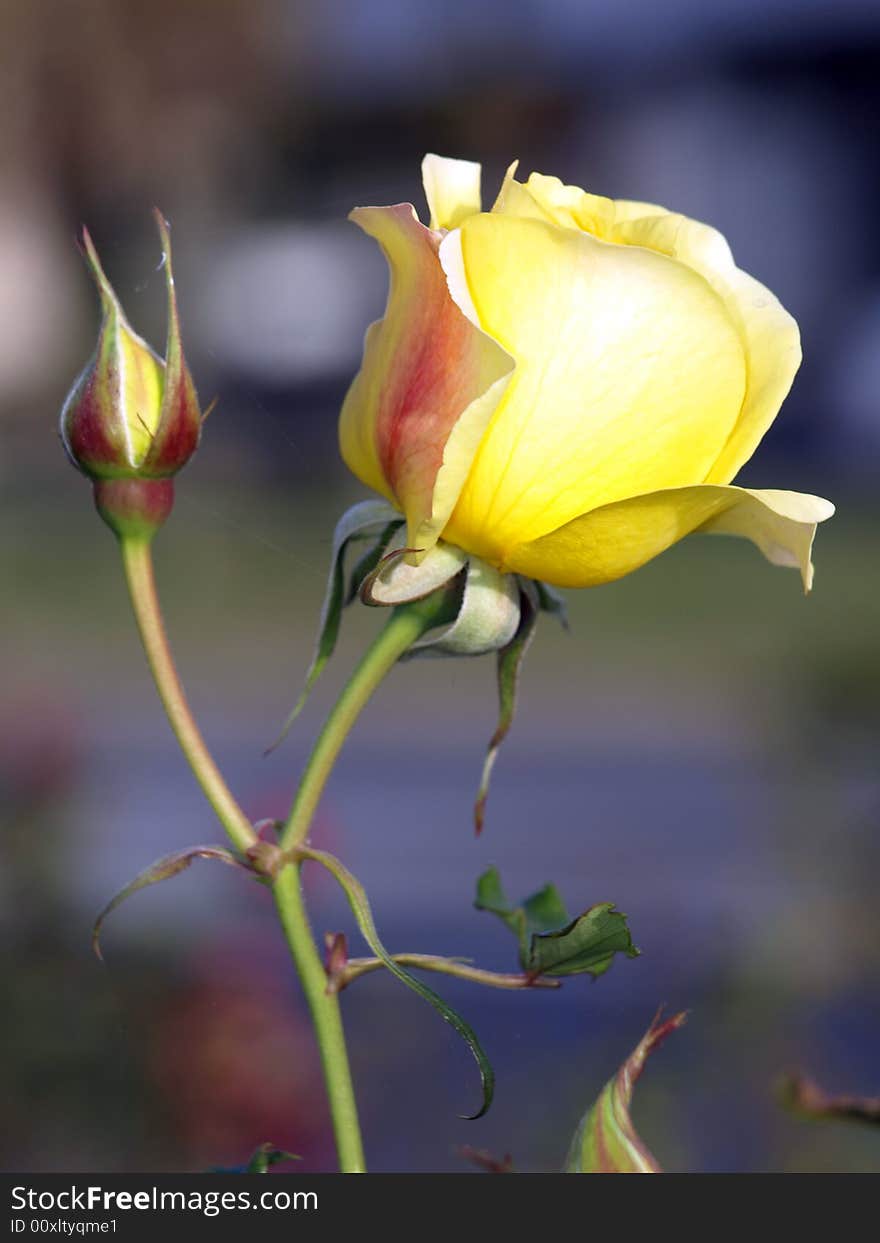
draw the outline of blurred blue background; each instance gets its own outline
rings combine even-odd
[[[234,788],[254,817],[283,815],[311,735],[378,619],[351,610],[335,662],[283,749],[261,758],[298,692],[310,652],[335,516],[363,493],[336,456],[336,413],[386,289],[382,261],[344,216],[355,203],[421,202],[418,164],[425,150],[482,160],[487,199],[511,158],[603,194],[661,202],[723,229],[740,265],[771,287],[801,322],[806,359],[790,400],[742,479],[832,496],[840,513],[818,536],[814,595],[740,542],[693,538],[619,584],[571,596],[572,634],[544,623],[525,670],[519,718],[497,766],[484,837],[473,840],[470,805],[495,711],[492,661],[411,664],[395,672],[357,728],[322,805],[316,840],[341,853],[370,889],[383,939],[395,950],[469,954],[488,967],[515,968],[506,930],[471,908],[475,878],[492,861],[515,896],[555,879],[573,910],[611,899],[627,912],[643,957],[554,993],[490,993],[451,981],[442,990],[476,1027],[498,1071],[498,1100],[485,1121],[459,1121],[478,1095],[471,1062],[448,1028],[392,980],[371,975],[343,996],[373,1170],[464,1170],[463,1143],[511,1154],[518,1170],[558,1168],[579,1115],[642,1033],[659,1001],[693,1014],[652,1063],[638,1090],[636,1122],[668,1170],[873,1170],[880,1164],[880,1135],[850,1124],[803,1124],[779,1110],[772,1089],[779,1072],[800,1066],[833,1090],[880,1092],[878,846],[880,692],[877,469],[880,462],[880,244],[875,120],[880,104],[880,9],[868,0],[485,1],[482,5],[371,0],[0,2],[0,565],[4,594],[0,775],[0,1101],[0,1167],[15,1170],[173,1170],[239,1162],[264,1139],[304,1154],[303,1170],[333,1168],[312,1040],[264,891],[207,863],[127,904],[107,926],[105,969],[89,955],[90,919],[111,893],[159,854],[220,836],[170,738],[138,649],[111,540],[55,439],[57,408],[95,342],[96,302],[73,241],[86,221],[136,328],[163,341],[163,286],[148,209],[158,202],[172,222],[187,351],[203,398],[220,397],[156,553],[169,624],[191,698]],[[317,929],[353,929],[346,906],[320,876],[311,889]]]

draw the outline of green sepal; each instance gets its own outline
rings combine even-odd
[[[587,973],[596,978],[606,972],[612,964],[615,954],[622,953],[631,958],[638,956],[639,952],[632,940],[625,915],[615,910],[613,903],[599,903],[572,920],[555,885],[548,884],[516,906],[512,905],[505,894],[497,868],[491,867],[478,879],[475,908],[497,915],[518,939],[520,966],[529,976],[562,976]]]
[[[489,1110],[494,1094],[494,1072],[474,1031],[466,1021],[434,991],[395,962],[379,938],[366,892],[361,884],[339,859],[330,853],[299,845],[296,850],[298,856],[319,863],[333,875],[345,894],[362,935],[374,954],[394,976],[434,1007],[442,1017],[466,1042],[477,1064],[481,1079],[483,1098],[480,1109],[472,1115],[461,1115],[469,1120],[480,1118]]]
[[[370,562],[364,576],[370,572],[383,556],[387,539],[403,521],[387,502],[369,500],[355,505],[343,514],[334,531],[329,575],[322,608],[315,648],[302,691],[276,739],[264,754],[269,754],[280,745],[304,707],[314,686],[334,652],[339,633],[343,608],[353,600],[361,581],[355,582],[355,574],[346,584],[345,571],[345,555],[351,543],[372,538],[373,542],[359,564]]]
[[[92,938],[92,948],[99,960],[103,961],[103,954],[100,945],[100,937],[104,921],[120,904],[137,891],[172,878],[188,868],[198,858],[213,859],[241,869],[251,874],[249,866],[226,848],[206,845],[201,845],[180,850],[162,858],[140,873],[111,899],[102,910],[93,925]]]
[[[365,552],[356,563],[349,576],[348,585],[342,607],[346,607],[355,601],[365,580],[372,574],[381,561],[392,538],[404,521],[398,516],[388,522]]]
[[[670,1033],[683,1025],[687,1016],[683,1011],[664,1021],[659,1011],[647,1032],[630,1056],[604,1088],[595,1103],[584,1116],[575,1134],[563,1169],[564,1173],[661,1173],[660,1166],[638,1135],[633,1125],[629,1110],[635,1084],[641,1074],[648,1057]]]
[[[472,557],[458,576],[461,587],[461,599],[455,618],[449,626],[425,636],[412,645],[403,659],[431,657],[475,657],[504,650],[514,639],[521,621],[520,588],[515,576],[501,573],[487,563]]]
[[[569,626],[567,607],[567,602],[564,596],[554,588],[545,583],[535,580],[531,582],[536,592],[540,610],[549,613],[558,619],[563,629],[568,630]]]
[[[401,532],[378,559],[373,569],[363,580],[359,589],[360,600],[367,606],[384,608],[402,605],[426,598],[461,574],[468,563],[468,555],[455,546],[439,541],[426,553],[418,564],[412,564],[406,559],[417,550],[406,547],[405,532]]]
[[[527,580],[520,579],[520,614],[518,626],[512,640],[497,653],[497,679],[499,702],[499,714],[496,728],[489,742],[474,807],[475,834],[481,834],[484,825],[486,804],[492,773],[500,747],[511,727],[515,715],[519,677],[523,661],[534,636],[538,615],[538,600],[534,585]]]

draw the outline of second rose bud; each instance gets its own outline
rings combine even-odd
[[[88,231],[83,229],[82,249],[100,295],[103,318],[95,352],[71,390],[62,408],[60,432],[66,450],[73,463],[94,482],[96,504],[101,515],[119,536],[149,537],[167,517],[173,501],[173,476],[184,466],[198,446],[202,420],[197,393],[183,354],[167,222],[158,211],[154,212],[163,250],[169,322],[164,360],[132,329],[118,298],[105,273]]]

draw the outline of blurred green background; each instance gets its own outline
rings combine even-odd
[[[645,1029],[658,1002],[692,1010],[690,1024],[656,1056],[637,1092],[636,1122],[668,1170],[876,1170],[880,1135],[852,1124],[803,1124],[777,1108],[773,1080],[797,1066],[838,1091],[880,1092],[877,740],[880,712],[877,464],[880,459],[880,254],[872,207],[880,179],[867,120],[878,103],[880,14],[859,0],[721,3],[618,4],[344,2],[0,2],[0,573],[5,601],[0,735],[0,1167],[11,1170],[178,1170],[237,1163],[264,1139],[304,1154],[303,1170],[333,1168],[312,1040],[265,892],[207,863],[130,901],[107,925],[103,969],[89,954],[90,920],[111,893],[161,853],[220,836],[170,738],[136,641],[111,540],[56,441],[56,411],[95,340],[97,307],[73,240],[85,220],[136,328],[163,341],[163,288],[148,209],[158,202],[173,224],[185,340],[202,399],[220,398],[155,554],[170,630],[192,700],[234,788],[254,817],[282,815],[321,716],[378,620],[364,609],[347,613],[338,656],[283,748],[261,757],[298,692],[310,654],[335,517],[364,493],[338,462],[334,422],[368,322],[384,302],[384,266],[344,216],[355,203],[421,200],[417,166],[425,150],[483,160],[486,197],[511,158],[602,193],[663,202],[724,229],[741,264],[776,291],[802,324],[806,363],[781,417],[743,476],[746,483],[827,494],[840,511],[818,536],[814,594],[739,541],[695,537],[617,585],[570,595],[571,634],[545,620],[525,668],[519,718],[497,765],[484,837],[472,838],[471,803],[496,706],[492,661],[414,663],[395,671],[352,737],[322,806],[315,840],[342,855],[371,891],[382,937],[392,949],[467,954],[501,971],[515,966],[505,930],[471,908],[476,875],[495,862],[513,895],[554,879],[572,909],[611,899],[627,912],[643,957],[554,993],[491,993],[446,980],[442,991],[476,1027],[498,1071],[498,1099],[486,1120],[461,1122],[478,1093],[469,1056],[435,1015],[393,981],[373,974],[343,996],[373,1170],[466,1170],[461,1144],[512,1153],[517,1169],[558,1169],[579,1115]],[[334,888],[317,876],[311,890],[317,929],[356,931]]]

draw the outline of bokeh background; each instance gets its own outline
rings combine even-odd
[[[636,1121],[668,1170],[873,1170],[880,1164],[880,1134],[851,1124],[804,1124],[779,1109],[772,1089],[779,1072],[800,1066],[833,1090],[880,1092],[879,738],[880,698],[877,471],[880,460],[880,234],[877,229],[880,12],[872,0],[482,0],[298,0],[4,0],[0,7],[0,555],[4,630],[0,719],[0,1167],[13,1170],[195,1170],[241,1162],[264,1139],[303,1154],[302,1170],[332,1169],[332,1153],[309,1029],[264,890],[207,862],[123,906],[106,930],[104,968],[89,955],[90,919],[110,894],[160,853],[220,837],[161,716],[133,630],[111,539],[56,442],[56,411],[96,336],[96,302],[73,241],[85,220],[136,326],[158,344],[163,338],[162,278],[148,209],[158,202],[172,222],[187,349],[203,398],[220,397],[156,553],[170,628],[192,699],[234,787],[253,816],[283,815],[310,738],[377,618],[351,611],[337,659],[283,748],[261,757],[298,692],[310,651],[335,516],[363,493],[336,457],[335,415],[385,291],[383,263],[344,216],[355,203],[421,202],[418,163],[426,149],[482,160],[487,197],[511,158],[605,194],[659,201],[720,226],[742,265],[776,291],[802,324],[806,360],[784,412],[742,478],[832,496],[840,514],[819,533],[814,595],[738,541],[691,539],[621,583],[571,596],[572,634],[544,623],[525,670],[519,718],[497,767],[484,838],[473,840],[470,804],[495,710],[492,661],[412,664],[395,672],[356,730],[322,805],[317,840],[342,853],[372,893],[379,927],[391,948],[469,954],[491,968],[514,968],[506,930],[471,907],[475,877],[492,861],[515,896],[555,879],[573,910],[607,898],[626,910],[643,956],[555,993],[490,993],[450,981],[442,989],[475,1025],[499,1072],[497,1104],[483,1122],[460,1121],[478,1095],[468,1054],[430,1010],[390,979],[370,976],[344,995],[371,1166],[376,1170],[466,1170],[461,1144],[512,1154],[518,1170],[558,1169],[578,1116],[641,1034],[659,1002],[692,1010],[690,1024],[656,1056],[638,1091]],[[317,928],[356,931],[333,888],[317,877],[311,891]]]

